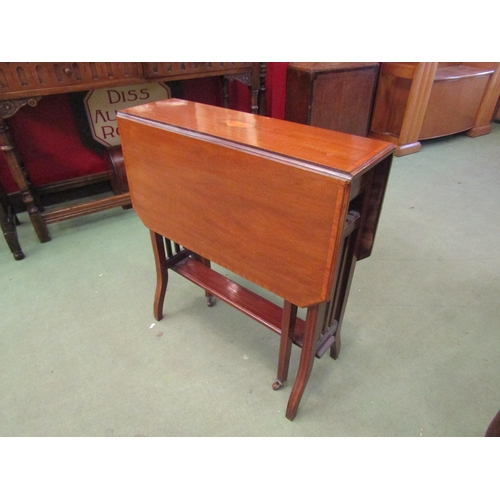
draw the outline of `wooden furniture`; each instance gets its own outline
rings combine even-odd
[[[494,110],[500,94],[500,63],[439,63],[435,62],[403,63],[382,63],[371,124],[370,136],[392,142],[396,145],[395,156],[401,156],[419,151],[422,146],[419,141],[463,132],[472,137],[488,134],[491,130],[491,123]]]
[[[20,245],[17,235],[16,226],[19,222],[14,212],[13,206],[11,205],[2,185],[0,183],[0,226],[6,241],[15,260],[22,260],[25,256]]]
[[[210,305],[216,296],[281,335],[277,379],[273,386],[276,390],[286,381],[292,342],[302,348],[298,373],[291,392],[286,414],[290,420],[294,418],[312,368],[314,357],[320,357],[328,350],[335,359],[340,350],[340,329],[356,261],[370,256],[392,159],[393,144],[275,119],[174,99],[169,99],[117,112],[133,208],[151,233],[157,273],[154,313],[157,320],[161,320],[169,269],[204,288]],[[283,309],[211,269],[212,261],[284,299]],[[308,308],[305,322],[297,317],[297,307]]]
[[[485,434],[485,437],[500,437],[500,410],[495,416],[489,425]]]
[[[285,119],[296,122],[362,136],[368,136],[371,115],[379,70],[379,63],[316,63],[289,63],[287,70]]]
[[[229,62],[215,63],[174,63],[132,62],[128,63],[94,62],[80,62],[68,63],[58,62],[56,63],[0,63],[0,148],[4,155],[21,194],[24,203],[40,242],[50,241],[50,235],[47,224],[119,206],[126,206],[131,203],[127,186],[120,182],[120,177],[112,176],[112,184],[116,187],[115,195],[104,199],[68,207],[45,210],[41,203],[25,169],[8,128],[8,120],[24,105],[36,106],[42,96],[87,90],[91,89],[156,81],[164,82],[216,76],[223,78],[223,104],[228,107],[228,81],[236,79],[249,86],[251,91],[251,112],[265,114],[265,63],[234,63]],[[116,152],[113,152],[111,160],[116,166]]]

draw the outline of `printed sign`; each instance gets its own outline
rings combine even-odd
[[[116,117],[116,112],[122,109],[146,103],[171,98],[171,93],[169,87],[161,83],[154,83],[149,83],[111,88],[96,89],[89,91],[84,100],[85,107],[92,134],[95,140],[108,147],[115,146],[120,144],[120,140]]]

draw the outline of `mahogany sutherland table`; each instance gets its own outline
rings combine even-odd
[[[321,357],[329,348],[331,357],[337,358],[340,347],[340,328],[356,261],[370,256],[392,160],[394,146],[386,142],[226,109],[175,99],[170,99],[123,110],[117,114],[132,204],[139,217],[151,233],[157,273],[154,313],[157,320],[161,320],[169,268],[205,289],[209,305],[218,297],[277,333],[281,335],[275,389],[281,387],[287,378],[292,342],[302,348],[297,376],[291,391],[286,413],[288,420],[294,418],[313,366],[314,357]],[[211,261],[282,298],[284,303],[283,309],[211,269]],[[305,322],[297,317],[297,307],[307,308]]]

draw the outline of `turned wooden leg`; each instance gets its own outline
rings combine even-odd
[[[216,301],[216,297],[206,290],[205,291],[205,296],[207,301],[207,305],[208,307],[212,307],[215,305]],[[209,268],[211,268],[211,264],[210,260],[200,256],[200,262],[204,265]]]
[[[326,307],[326,303],[322,303],[318,305],[309,307],[307,311],[305,330],[298,372],[289,399],[286,412],[286,416],[289,420],[293,420],[296,415],[298,407],[313,367],[317,343],[321,333]]]
[[[25,258],[24,254],[18,240],[16,226],[17,218],[13,212],[13,210],[8,201],[7,196],[0,184],[0,225],[6,241],[12,253],[15,260],[21,260]]]
[[[222,88],[222,95],[223,107],[225,108],[229,108],[229,81],[226,77],[222,76],[221,78]]]
[[[156,287],[154,301],[154,318],[159,321],[163,318],[163,307],[168,281],[168,272],[167,261],[165,253],[164,237],[152,231],[150,231],[151,238],[155,262],[157,282]]]
[[[260,69],[260,76],[259,74],[260,83],[259,96],[258,113],[263,116],[267,116],[266,93],[266,78],[267,70],[266,63],[259,63]]]
[[[46,242],[51,240],[49,231],[40,211],[39,207],[36,202],[35,195],[31,192],[29,180],[21,165],[19,157],[7,125],[0,115],[0,149],[3,153],[13,177],[20,191],[22,199],[25,205],[32,224],[40,242]]]
[[[297,306],[294,305],[287,301],[284,301],[281,335],[280,340],[279,357],[277,379],[273,385],[273,389],[276,390],[283,386],[284,383],[287,379],[291,352],[292,344],[292,336],[295,329],[295,325],[297,312]]]
[[[193,258],[205,266],[209,268],[211,268],[211,261],[207,259],[206,258],[194,253],[192,253]],[[216,303],[216,297],[210,293],[210,292],[205,289],[205,295],[208,307],[213,307]]]

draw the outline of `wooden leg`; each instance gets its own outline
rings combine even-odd
[[[423,62],[418,64],[411,86],[401,128],[399,135],[398,146],[396,152],[396,156],[401,156],[418,151],[421,146],[419,139],[420,130],[421,130],[435,75],[437,69],[438,63],[434,62]]]
[[[223,107],[225,108],[229,108],[229,82],[227,78],[223,76],[221,77],[222,89],[222,95]]]
[[[344,314],[356,263],[355,247],[358,231],[356,231],[347,237],[345,244],[344,253],[341,262],[341,268],[337,278],[337,283],[334,295],[334,299],[332,305],[330,323],[337,322],[337,327],[335,335],[335,341],[330,350],[330,355],[333,359],[337,359],[339,355],[341,346],[341,328]]]
[[[17,236],[16,223],[18,223],[17,218],[13,212],[13,210],[8,201],[7,196],[0,184],[0,225],[6,241],[12,253],[15,260],[21,260],[25,258]]]
[[[205,294],[207,302],[207,306],[209,307],[213,307],[215,305],[216,301],[216,297],[206,290],[205,289]],[[209,268],[211,268],[211,261],[203,257],[200,257],[200,262],[204,265]]]
[[[284,301],[282,320],[282,325],[280,341],[279,357],[277,379],[273,385],[273,389],[277,390],[281,387],[287,379],[291,352],[292,344],[292,337],[295,327],[297,311],[297,306],[294,305],[287,301]]]
[[[159,321],[163,318],[163,307],[168,281],[168,270],[165,252],[164,237],[152,231],[150,233],[155,261],[157,281],[154,300],[154,318]]]
[[[260,78],[259,101],[259,109],[258,113],[263,116],[267,116],[266,93],[266,80],[267,70],[266,63],[260,63]]]
[[[216,297],[207,290],[205,288],[205,295],[208,307],[212,307],[215,305],[216,301]],[[194,259],[198,261],[205,266],[209,268],[211,268],[211,261],[197,254],[193,253],[192,255]]]
[[[45,221],[36,202],[35,196],[31,189],[30,183],[26,173],[23,168],[7,125],[0,116],[0,149],[3,153],[13,177],[21,193],[22,200],[26,206],[29,217],[40,242],[49,242],[51,238]]]
[[[286,416],[290,421],[295,418],[300,401],[312,370],[318,340],[320,336],[323,324],[323,320],[326,309],[326,303],[322,303],[318,305],[309,307],[307,311],[305,330],[299,367],[296,379],[294,383],[288,403],[286,412]]]
[[[110,181],[113,192],[116,195],[127,193],[129,192],[128,182],[126,175],[123,155],[121,145],[116,146],[107,147],[108,166]],[[122,209],[126,210],[132,208],[131,203],[126,205],[122,205]]]
[[[335,319],[338,323],[335,342],[331,348],[330,355],[333,359],[337,359],[339,355],[341,344],[341,339],[340,335],[341,331],[341,327],[349,293],[356,262],[356,259],[353,255],[348,266],[345,270],[345,275],[341,284],[341,295],[335,309]]]

